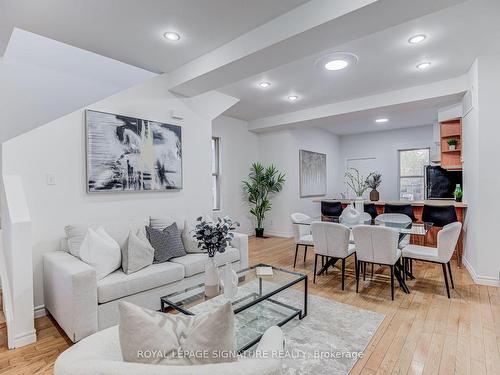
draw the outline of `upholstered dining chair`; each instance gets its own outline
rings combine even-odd
[[[414,216],[413,209],[411,205],[412,204],[385,204],[384,209],[384,213],[395,213],[404,214],[410,217],[412,221],[416,221],[416,217]]]
[[[314,246],[313,239],[310,230],[310,226],[308,225],[299,224],[299,223],[310,219],[310,217],[302,213],[293,213],[289,216],[291,217],[295,244],[296,245],[295,249],[294,266],[295,269],[296,264],[299,246],[304,246],[304,263],[306,262],[307,250],[309,246]]]
[[[311,230],[314,243],[315,256],[314,273],[313,283],[315,283],[316,277],[318,256],[323,256],[328,259],[327,268],[330,262],[334,264],[337,260],[341,260],[342,264],[341,270],[342,272],[342,290],[344,290],[345,269],[346,259],[353,254],[356,258],[355,249],[355,245],[350,243],[349,244],[350,229],[344,225],[336,223],[315,221],[311,223]],[[357,262],[355,257],[355,267],[357,267]]]
[[[401,251],[398,247],[399,237],[399,231],[393,228],[369,225],[359,225],[352,228],[356,249],[357,263],[356,280],[356,292],[358,292],[360,274],[360,267],[362,262],[389,266],[391,275],[391,297],[394,301],[394,285],[395,269],[398,273],[396,276],[401,285],[404,285],[404,281],[401,278],[400,274],[402,270],[400,261]]]
[[[454,289],[453,277],[452,276],[450,261],[461,232],[462,225],[459,221],[445,225],[437,234],[437,248],[410,244],[404,247],[402,251],[403,261],[406,263],[409,259],[413,259],[423,261],[441,264],[448,298],[450,298],[450,293],[446,269],[447,265],[452,288]]]

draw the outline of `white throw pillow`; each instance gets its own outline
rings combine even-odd
[[[81,245],[79,253],[80,259],[93,267],[96,271],[97,279],[99,280],[121,267],[121,252],[120,247],[116,241],[106,233],[103,227],[100,227],[96,230],[88,228],[87,233]]]
[[[187,253],[201,253],[205,251],[198,247],[198,241],[194,237],[196,224],[199,222],[192,222],[190,223],[186,220],[184,223],[184,228],[182,232],[182,239],[185,249]]]
[[[209,312],[193,316],[178,314],[169,314],[146,309],[127,302],[119,302],[119,309],[120,316],[119,325],[119,337],[122,356],[125,362],[168,365],[188,365],[227,362],[231,362],[237,360],[235,353],[234,315],[231,304],[228,302]],[[179,352],[205,354],[201,356],[179,355]],[[225,358],[223,354],[231,354]]]
[[[129,232],[128,243],[126,248],[122,252],[122,266],[123,270],[126,274],[130,274],[148,266],[153,263],[154,255],[154,249],[149,242],[143,230],[138,230],[136,235],[131,231]]]

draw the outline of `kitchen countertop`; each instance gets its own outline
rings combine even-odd
[[[436,206],[441,205],[453,205],[457,208],[467,208],[467,203],[463,202],[456,202],[453,200],[439,199],[437,200],[411,201],[405,200],[391,200],[383,201],[385,200],[373,201],[365,200],[364,203],[372,203],[376,205],[395,204],[410,204],[413,206],[417,206],[432,205]],[[345,199],[323,198],[317,198],[312,200],[313,202],[332,201],[339,201],[343,204],[350,204],[354,200]]]

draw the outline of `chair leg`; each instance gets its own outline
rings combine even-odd
[[[371,267],[371,278],[373,278],[374,274],[374,265],[372,262]]]
[[[363,281],[367,280],[366,279],[366,262],[363,262]]]
[[[410,274],[414,275],[413,274],[413,259],[411,258],[409,259],[410,267]]]
[[[344,290],[344,286],[345,270],[345,259],[346,258],[342,259],[342,290]]]
[[[356,293],[358,293],[359,285],[359,280],[360,274],[359,276],[361,264],[356,260],[355,259],[356,265],[355,269],[356,275]]]
[[[446,264],[442,263],[442,266],[443,274],[445,282],[447,293],[448,298],[450,298],[450,293],[448,281],[446,269]]]
[[[322,267],[324,267],[325,263],[325,258],[323,255],[321,259]]]
[[[314,284],[315,284],[316,278],[317,268],[318,254],[315,254],[314,270],[313,283]]]
[[[358,265],[357,256],[355,252],[354,254],[354,258],[355,264],[354,262],[355,271],[356,276],[358,272]]]
[[[295,251],[294,264],[293,266],[295,269],[296,265],[297,256],[298,252],[299,244],[296,244],[296,249]]]
[[[306,263],[307,251],[308,247],[309,246],[305,245],[304,256],[304,263]]]
[[[454,284],[452,274],[450,260],[447,264],[449,276],[450,278],[452,288],[454,289]]]
[[[390,266],[391,280],[391,299],[394,300],[394,266],[392,265]]]

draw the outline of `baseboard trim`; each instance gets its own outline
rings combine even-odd
[[[44,305],[38,305],[40,306],[36,306],[34,310],[34,319],[39,318],[47,315],[47,312]]]
[[[472,278],[474,282],[475,283],[480,285],[500,287],[500,280],[492,277],[479,276],[477,274],[472,266],[464,256],[462,260],[463,265],[465,266]]]
[[[264,235],[265,236],[273,236],[278,237],[289,238],[293,236],[294,235],[287,232],[283,232],[270,230],[265,230]]]
[[[19,348],[33,343],[36,342],[36,333],[35,329],[30,331],[26,332],[15,336],[13,342],[14,340],[14,348]]]

